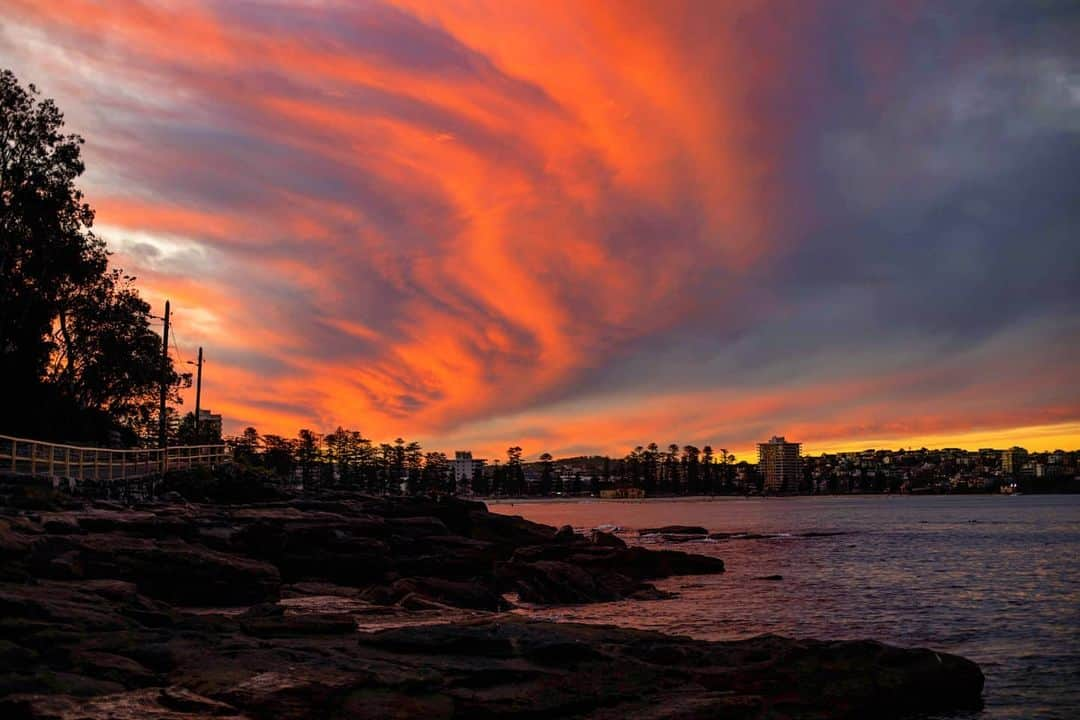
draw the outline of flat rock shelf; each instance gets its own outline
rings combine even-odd
[[[534,604],[585,603],[663,596],[649,581],[670,576],[724,572],[720,559],[627,546],[618,537],[596,532],[589,536],[488,512],[484,504],[452,498],[372,498],[344,492],[324,492],[258,503],[219,505],[157,501],[127,506],[101,501],[58,499],[49,510],[0,509],[0,716],[7,718],[250,718],[577,717],[600,718],[851,718],[946,712],[979,707],[984,677],[977,665],[963,658],[924,649],[903,649],[872,642],[793,640],[772,635],[733,642],[710,642],[616,627],[540,622],[509,613],[509,596]]]

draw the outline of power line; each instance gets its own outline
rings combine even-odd
[[[172,345],[176,350],[178,362],[187,364],[186,355],[182,352],[178,335],[176,331],[176,325],[175,312],[170,321],[170,329],[172,336]]]

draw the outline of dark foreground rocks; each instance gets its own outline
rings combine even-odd
[[[578,717],[587,718],[828,718],[894,717],[906,711],[939,711],[978,705],[983,679],[978,667],[965,659],[924,650],[902,650],[871,642],[797,641],[768,636],[733,643],[712,643],[612,627],[546,623],[506,614],[458,624],[407,627],[361,634],[349,614],[302,616],[260,607],[238,616],[183,614],[139,595],[125,583],[68,583],[45,581],[37,586],[0,590],[5,640],[0,655],[0,717],[74,720],[84,718],[250,718],[254,719]]]
[[[721,560],[686,553],[648,550],[601,533],[588,537],[487,511],[483,504],[454,499],[372,498],[341,493],[228,506],[186,503],[181,498],[135,506],[68,500],[55,510],[0,509],[0,718],[191,718],[594,717],[708,718],[865,717],[910,710],[940,710],[978,704],[983,676],[969,660],[922,650],[903,650],[872,643],[829,643],[766,637],[735,643],[710,643],[622,629],[536,622],[502,612],[508,595],[530,603],[574,603],[664,596],[647,581],[672,575],[723,572]],[[357,630],[380,625],[410,625],[372,633]]]
[[[133,583],[142,595],[175,605],[228,606],[277,601],[284,585],[315,581],[364,590],[366,600],[384,605],[434,603],[469,609],[495,611],[508,609],[503,595],[516,592],[523,601],[542,604],[591,602],[661,595],[648,581],[673,575],[723,572],[722,560],[684,553],[631,548],[614,536],[598,534],[588,539],[567,527],[559,530],[516,517],[490,513],[482,503],[450,498],[374,498],[346,493],[324,493],[316,496],[238,505],[191,504],[181,501],[144,503],[133,508],[102,501],[68,501],[66,509],[55,511],[10,511],[0,518],[0,579],[19,581],[35,578],[72,581],[111,579]]]

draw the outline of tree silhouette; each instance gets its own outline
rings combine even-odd
[[[677,443],[672,443],[668,445],[667,451],[664,455],[664,476],[663,489],[672,493],[677,492],[679,488],[678,457],[679,453],[679,447]]]
[[[232,451],[234,461],[241,462],[251,465],[255,464],[258,460],[257,454],[259,450],[260,440],[257,428],[248,426],[240,436],[229,439],[228,444]]]
[[[699,462],[700,450],[696,447],[692,445],[686,445],[683,449],[683,476],[685,483],[682,489],[685,494],[695,495],[701,492],[699,472]]]
[[[272,434],[263,436],[263,442],[264,452],[263,459],[267,468],[280,477],[291,480],[295,471],[294,448],[294,442],[281,436]]]
[[[135,291],[132,278],[108,267],[108,255],[103,242],[90,231],[95,215],[74,182],[84,170],[81,154],[82,137],[63,133],[63,115],[50,99],[38,100],[35,86],[22,87],[10,70],[0,73],[0,368],[7,394],[0,406],[0,432],[63,438],[107,439],[110,430],[126,429],[129,441],[155,416],[154,399],[161,376],[161,339],[151,328],[150,308]],[[178,391],[190,377],[177,373],[169,359],[165,373],[171,402],[179,403]]]
[[[505,468],[504,483],[505,493],[511,495],[519,495],[523,493],[525,484],[524,473],[522,463],[522,448],[517,446],[513,446],[507,449],[507,464]]]
[[[318,462],[322,447],[322,436],[308,429],[302,429],[298,432],[298,436],[295,446],[296,460],[301,470],[302,481],[305,487],[312,487],[322,478],[316,466]]]
[[[705,445],[702,449],[702,490],[707,494],[713,494],[715,491],[715,479],[714,452],[711,445]]]
[[[553,458],[550,453],[546,452],[540,455],[539,459],[541,466],[541,470],[540,487],[539,491],[542,496],[546,496],[551,495],[553,488],[553,479],[554,469]]]
[[[443,452],[432,451],[425,454],[422,475],[422,489],[427,492],[449,493],[453,494],[455,490],[453,485],[448,458]]]

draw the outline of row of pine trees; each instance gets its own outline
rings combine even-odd
[[[467,491],[477,495],[502,495],[509,496],[598,493],[606,487],[632,487],[642,489],[646,494],[681,495],[715,494],[734,491],[734,456],[723,449],[716,453],[710,445],[703,448],[670,444],[664,451],[655,443],[635,448],[623,458],[595,457],[574,460],[575,472],[567,474],[549,453],[542,454],[536,464],[524,463],[522,447],[508,447],[505,461],[495,460],[482,472],[475,474],[467,488],[455,487],[450,459],[441,451],[424,451],[420,443],[399,438],[390,443],[376,443],[356,431],[341,427],[324,435],[303,428],[294,439],[272,434],[260,435],[253,426],[228,441],[237,461],[264,468],[281,478],[296,478],[307,487],[334,486],[354,488],[374,494],[455,493]]]

